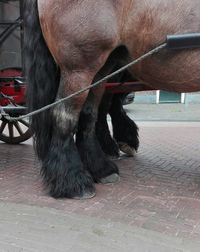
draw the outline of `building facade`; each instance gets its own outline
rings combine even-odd
[[[10,35],[2,45],[0,45],[0,69],[12,67],[20,67],[21,65],[21,50],[20,33],[20,29],[17,29]],[[15,21],[19,16],[19,3],[18,1],[14,1],[6,3],[2,3],[0,0],[0,23],[12,21]],[[0,33],[2,33],[4,29],[5,31],[6,26],[1,24],[0,27]]]
[[[192,103],[195,104],[199,104],[200,102],[200,92],[190,93],[183,93],[169,92],[157,90],[158,91],[151,91],[137,92],[135,95],[134,103],[147,103],[151,104],[170,103],[177,103],[188,104]]]

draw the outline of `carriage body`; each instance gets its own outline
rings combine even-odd
[[[0,24],[3,28],[3,30],[0,34],[0,49],[3,44],[7,42],[7,38],[17,29],[20,29],[21,55],[22,60],[21,65],[23,67],[8,68],[4,69],[0,69],[0,140],[6,143],[13,144],[17,144],[25,141],[31,137],[32,133],[30,129],[29,122],[26,120],[19,120],[14,122],[10,122],[4,117],[4,113],[8,114],[11,116],[18,116],[23,114],[26,112],[25,101],[26,85],[25,81],[23,68],[24,64],[23,45],[23,0],[16,0],[14,1],[19,1],[20,15],[16,20],[12,21],[1,21]],[[10,0],[5,2],[8,4],[14,0]]]
[[[6,69],[0,70],[0,106],[7,106],[11,104],[11,103],[23,106],[25,105],[25,95],[26,85],[22,76],[22,72],[20,68],[15,68],[11,69]]]

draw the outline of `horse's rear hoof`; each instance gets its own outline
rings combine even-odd
[[[117,173],[113,173],[115,174],[112,174],[106,177],[101,179],[100,182],[103,184],[107,184],[116,183],[120,182],[120,177]]]
[[[119,142],[118,145],[119,145],[119,149],[128,156],[131,157],[135,156],[136,152],[135,149],[130,146],[126,143]]]

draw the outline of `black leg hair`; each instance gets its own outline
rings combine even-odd
[[[101,147],[105,154],[111,157],[119,157],[119,150],[118,146],[116,142],[112,137],[110,133],[110,132],[107,120],[107,115],[108,113],[112,102],[113,94],[107,93],[105,93],[102,99],[99,107],[98,118],[97,122],[96,123],[96,134]]]
[[[76,102],[72,99],[67,102],[57,105],[52,111],[51,115],[51,119],[54,123],[52,133],[52,140],[50,146],[47,146],[48,150],[48,154],[42,161],[42,173],[45,182],[49,189],[50,193],[53,197],[82,198],[89,198],[94,196],[95,190],[93,180],[89,173],[84,168],[82,163],[76,146],[73,137],[76,130],[77,125],[79,116],[79,108],[81,111],[81,106],[75,107],[72,105]],[[76,82],[80,77],[81,81],[82,79],[81,73],[77,74],[72,73],[71,76],[68,72],[65,77],[61,76],[61,79],[57,97],[59,99],[66,95],[65,86],[66,88],[66,83],[74,83],[74,87]],[[87,94],[83,95],[82,96],[84,100],[87,96]]]
[[[139,141],[138,128],[134,121],[129,118],[126,113],[123,107],[123,99],[127,94],[122,93],[120,94],[110,94],[105,92],[99,107],[98,119],[96,125],[96,132],[101,146],[104,152],[109,156],[118,157],[119,155],[119,149],[129,155],[134,155],[134,152],[138,150],[139,145]],[[109,80],[109,82],[126,82],[131,81],[134,79],[131,74],[127,71],[126,71]],[[111,136],[108,125],[107,120],[107,116],[108,112],[110,115],[112,120],[113,134],[113,139]],[[122,65],[118,64],[115,68],[115,70]]]
[[[94,196],[95,189],[91,177],[83,168],[82,162],[77,154],[77,149],[73,140],[73,136],[67,137],[54,133],[48,156],[43,160],[42,167],[42,173],[45,182],[49,189],[50,195],[56,198],[64,197],[71,198],[89,198]]]
[[[134,151],[137,151],[139,146],[139,141],[138,128],[134,121],[129,118],[124,110],[122,102],[123,102],[124,94],[115,94],[113,98],[111,106],[109,112],[112,120],[113,130],[113,136],[118,144],[121,150],[126,153],[130,155],[134,155]]]
[[[119,173],[117,166],[113,162],[108,159],[102,150],[97,139],[95,131],[95,124],[97,119],[98,107],[99,101],[98,103],[98,98],[94,89],[91,89],[88,98],[81,113],[78,126],[78,132],[76,138],[76,140],[80,155],[85,166],[92,176],[95,182],[100,182],[105,183],[116,182],[120,179],[117,174]],[[97,92],[99,96],[99,91],[97,91]]]

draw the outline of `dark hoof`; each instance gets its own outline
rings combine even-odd
[[[46,185],[50,187],[50,195],[55,198],[61,198],[82,199],[87,199],[91,198],[95,196],[95,189],[94,182],[92,178],[87,172],[83,171],[82,171],[77,174],[78,175],[73,175],[69,176],[64,179],[59,177],[52,183],[48,185]],[[63,183],[57,183],[61,181]]]
[[[119,142],[118,145],[119,145],[119,149],[128,156],[131,157],[133,157],[136,153],[135,149],[127,144],[128,143]]]
[[[120,182],[120,177],[117,173],[113,173],[115,174],[112,174],[106,177],[101,179],[100,182],[103,184],[107,184],[116,183]]]
[[[89,192],[87,193],[86,193],[81,196],[76,196],[72,198],[78,200],[83,200],[90,199],[94,197],[95,197],[96,193],[94,192]]]

